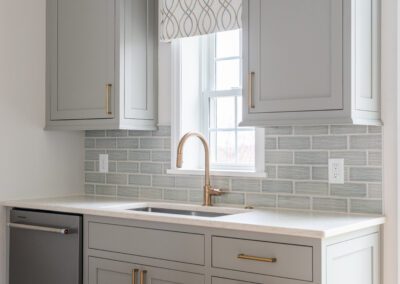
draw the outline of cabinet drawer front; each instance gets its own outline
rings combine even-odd
[[[218,268],[223,268],[246,272],[303,280],[308,281],[312,281],[312,247],[257,241],[218,237],[212,237],[212,266]],[[267,262],[274,259],[277,262]],[[239,258],[240,254],[244,257]]]
[[[89,222],[88,239],[90,249],[95,249],[147,257],[193,264],[204,265],[204,235],[151,229],[117,225]]]

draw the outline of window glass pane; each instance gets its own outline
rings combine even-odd
[[[217,33],[216,36],[216,57],[218,58],[231,57],[240,56],[240,31],[238,30],[232,30],[234,31],[221,32]]]
[[[235,97],[231,96],[233,97],[220,97],[216,99],[217,101],[217,128],[234,128],[235,126]]]
[[[220,131],[217,136],[216,143],[216,162],[219,163],[235,163],[235,132],[233,131]]]
[[[209,127],[214,129],[217,128],[217,111],[218,99],[216,98],[210,98],[210,102],[209,115],[210,119],[209,123]]]
[[[243,164],[254,164],[255,162],[255,132],[254,130],[252,131],[239,131],[238,134],[238,163]]]
[[[217,151],[216,153],[217,145],[217,132],[212,131],[209,135],[210,156],[211,164],[216,163],[217,159]]]
[[[234,59],[232,60],[224,60],[216,62],[216,90],[228,90],[234,88],[240,88],[240,59]]]

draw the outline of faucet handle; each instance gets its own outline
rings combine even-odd
[[[225,193],[225,192],[220,189],[215,188],[211,188],[210,193],[210,195],[217,196],[219,196]]]

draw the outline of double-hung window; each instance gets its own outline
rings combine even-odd
[[[209,140],[210,150],[211,168],[214,174],[237,175],[251,175],[262,176],[264,170],[263,135],[262,131],[251,127],[239,127],[242,119],[242,61],[241,30],[234,30],[204,36],[194,37],[177,40],[173,42],[173,66],[172,70],[173,84],[173,116],[172,120],[173,138],[172,145],[176,145],[182,135],[189,131],[199,131]],[[203,168],[204,156],[201,145],[193,140],[185,149],[184,157],[186,169],[195,170]],[[174,156],[176,152],[172,148]]]

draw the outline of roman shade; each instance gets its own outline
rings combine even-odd
[[[160,40],[166,42],[176,39],[186,37],[209,34],[217,32],[238,29],[242,27],[242,0],[160,0]]]

